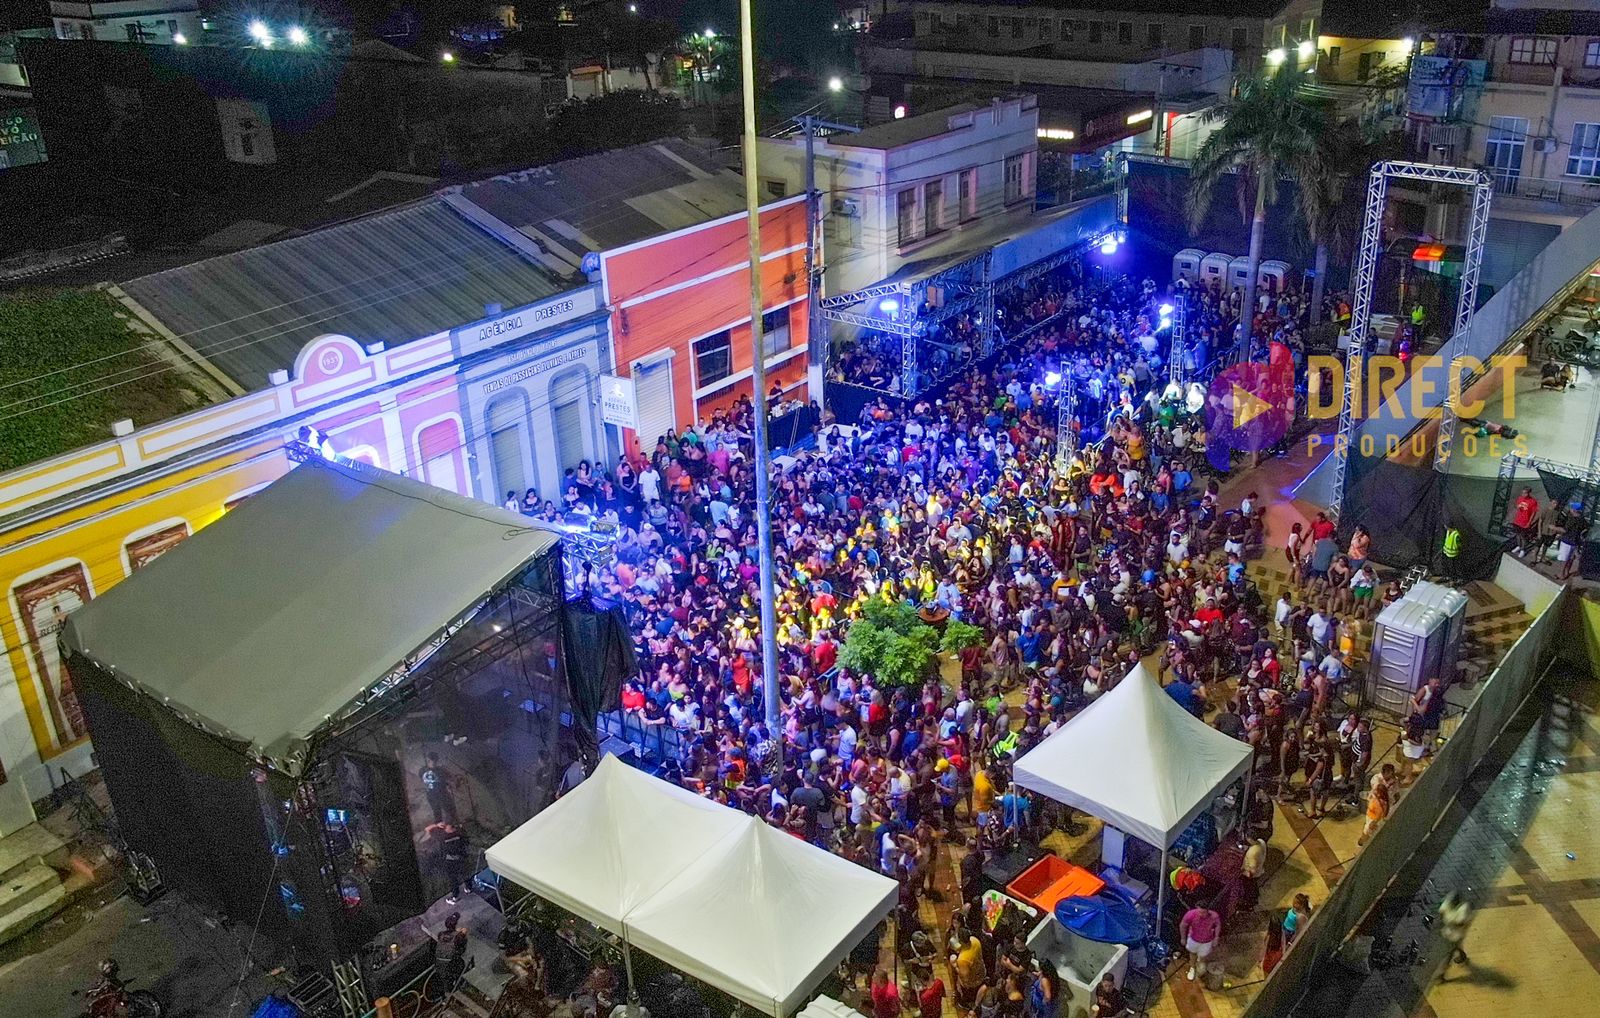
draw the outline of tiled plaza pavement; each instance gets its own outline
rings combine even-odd
[[[1363,976],[1332,965],[1309,990],[1302,1013],[1346,1014],[1353,1018],[1477,1018],[1484,1015],[1562,1016],[1595,1013],[1600,996],[1600,731],[1594,715],[1600,684],[1553,677],[1532,699],[1443,818],[1432,837],[1401,872],[1363,931],[1398,949],[1417,944],[1419,963]],[[1446,947],[1429,921],[1443,896],[1455,889],[1479,905],[1464,944],[1470,964],[1446,966]]]

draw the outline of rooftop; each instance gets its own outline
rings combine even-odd
[[[499,176],[451,189],[450,194],[464,199],[529,238],[564,263],[577,267],[586,253],[610,250],[644,239],[741,212],[744,208],[743,179],[707,146],[680,138],[652,142]]]
[[[1192,16],[1204,15],[1225,18],[1271,17],[1289,5],[1292,0],[1236,0],[1224,6],[1205,0],[1013,0],[1009,3],[1004,0],[939,0],[943,3],[968,3],[989,8],[1029,8],[1033,9],[1115,13],[1142,12]]]
[[[979,108],[976,104],[964,103],[931,112],[887,122],[866,128],[858,133],[838,135],[829,139],[830,144],[837,146],[888,150],[949,133],[952,129],[950,122],[952,118]]]
[[[270,372],[291,367],[303,346],[318,335],[337,332],[364,343],[383,342],[390,348],[483,318],[486,305],[522,306],[567,289],[570,283],[462,217],[439,198],[430,198],[409,206],[131,280],[122,286],[148,312],[247,391],[267,387]]]

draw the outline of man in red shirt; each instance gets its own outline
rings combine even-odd
[[[898,986],[889,977],[888,972],[880,968],[874,972],[870,990],[873,1018],[900,1018],[901,1008],[901,999]]]
[[[1519,537],[1519,546],[1516,553],[1520,556],[1525,555],[1535,536],[1535,525],[1540,505],[1529,487],[1524,487],[1514,504],[1512,524]]]
[[[1312,541],[1333,537],[1337,530],[1336,524],[1329,520],[1324,512],[1318,512],[1311,526]]]
[[[918,994],[918,1004],[921,1018],[942,1018],[942,1002],[946,994],[945,985],[936,975],[928,984],[922,987]]]

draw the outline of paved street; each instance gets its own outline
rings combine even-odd
[[[279,983],[262,972],[252,973],[235,992],[248,929],[226,927],[170,894],[146,908],[125,895],[96,908],[111,892],[72,908],[21,940],[5,946],[0,963],[0,1018],[80,1018],[84,1005],[75,993],[95,984],[97,963],[107,955],[119,959],[124,977],[137,988],[151,989],[166,1003],[170,1018],[249,1016],[255,1003]],[[259,939],[254,952],[263,963],[272,965],[270,945]]]

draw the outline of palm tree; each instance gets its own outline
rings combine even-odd
[[[1328,120],[1325,108],[1305,91],[1302,72],[1285,63],[1273,72],[1251,74],[1238,79],[1231,96],[1206,112],[1205,121],[1220,125],[1205,141],[1191,165],[1187,208],[1191,230],[1198,230],[1210,208],[1216,187],[1226,174],[1237,172],[1241,189],[1254,185],[1254,202],[1248,256],[1249,273],[1241,306],[1239,360],[1249,357],[1250,332],[1267,207],[1276,200],[1279,177],[1286,176],[1301,179],[1319,174],[1320,150],[1318,141]]]
[[[1330,111],[1330,126],[1323,132],[1320,143],[1321,153],[1313,172],[1299,180],[1300,191],[1297,204],[1306,224],[1309,239],[1314,246],[1314,273],[1310,312],[1312,325],[1320,321],[1330,251],[1341,258],[1347,259],[1353,255],[1362,225],[1363,202],[1350,200],[1350,183],[1364,179],[1373,163],[1399,156],[1403,148],[1403,140],[1395,134],[1374,134],[1370,126],[1356,119],[1335,120]]]

